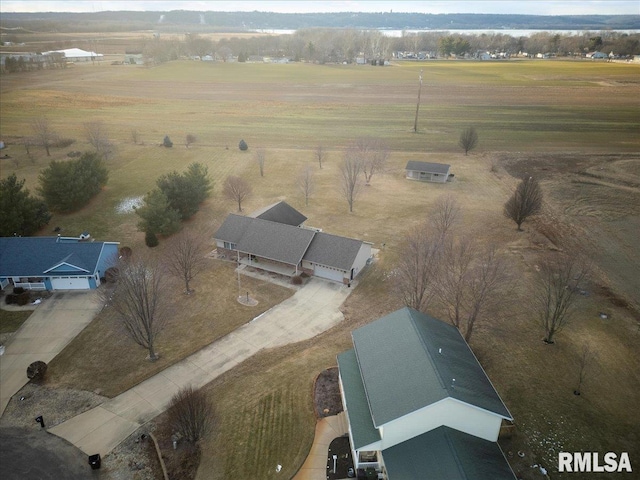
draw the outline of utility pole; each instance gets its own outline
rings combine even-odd
[[[418,116],[420,103],[421,91],[422,83],[423,75],[422,77],[423,71],[423,70],[420,71],[419,80],[419,89],[418,94],[416,111],[414,125],[414,133],[417,133],[418,120]]]

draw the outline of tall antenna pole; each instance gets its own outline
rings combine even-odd
[[[416,111],[414,125],[414,133],[417,133],[418,120],[418,116],[420,104],[421,89],[422,85],[423,75],[423,70],[420,71],[419,80],[419,89],[418,94]]]

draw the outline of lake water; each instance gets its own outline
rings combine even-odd
[[[390,37],[402,37],[403,35],[420,33],[435,32],[439,33],[444,32],[448,32],[454,34],[469,34],[478,35],[485,34],[489,35],[494,34],[498,34],[509,35],[513,37],[530,36],[534,34],[544,32],[557,33],[563,35],[579,35],[586,32],[598,32],[602,30],[569,30],[537,29],[453,29],[447,30],[443,29],[423,30],[408,29],[406,30],[380,29],[379,31],[384,35]],[[257,30],[251,30],[260,33],[269,33],[282,35],[293,34],[297,30],[275,29],[261,29]],[[640,30],[613,30],[618,33],[635,34],[640,33]]]

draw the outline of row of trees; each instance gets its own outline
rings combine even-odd
[[[411,52],[428,52],[443,55],[455,54],[460,55],[471,52],[484,51],[495,51],[515,54],[519,52],[538,53],[553,53],[559,55],[576,55],[599,49],[608,52],[612,51],[620,55],[630,55],[640,53],[640,35],[611,31],[595,32],[584,32],[576,35],[542,32],[527,36],[514,36],[500,33],[466,34],[452,35],[445,31],[422,32],[418,33],[406,32],[400,37],[389,37],[376,30],[336,29],[315,28],[299,30],[291,35],[281,35],[246,38],[226,38],[216,41],[194,34],[188,35],[185,41],[156,39],[147,41],[144,47],[145,53],[158,61],[177,59],[184,55],[214,55],[224,62],[233,55],[245,60],[250,55],[289,57],[297,61],[302,60],[322,63],[331,62],[355,61],[356,57],[363,55],[367,58],[391,58],[394,51]]]

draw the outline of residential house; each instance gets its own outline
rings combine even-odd
[[[83,241],[79,238],[59,237],[0,237],[0,285],[2,289],[11,284],[17,287],[35,290],[84,290],[97,288],[109,267],[118,255],[118,242],[105,242]]]
[[[342,399],[349,426],[349,436],[355,467],[361,477],[391,480],[463,480],[470,479],[515,480],[513,473],[497,442],[502,420],[512,421],[512,417],[463,337],[454,326],[412,309],[403,308],[351,332],[354,348],[338,355],[339,379]]]
[[[450,172],[450,165],[446,164],[424,162],[418,161],[409,161],[406,166],[406,178],[409,179],[431,182],[444,183],[452,178],[454,176]]]
[[[303,226],[306,217],[285,202],[278,202],[248,216],[229,214],[214,236],[219,254],[237,259],[238,263],[288,276],[295,276],[303,273],[348,285],[363,270],[371,256],[371,244],[360,240],[329,234],[314,228],[307,228]]]

